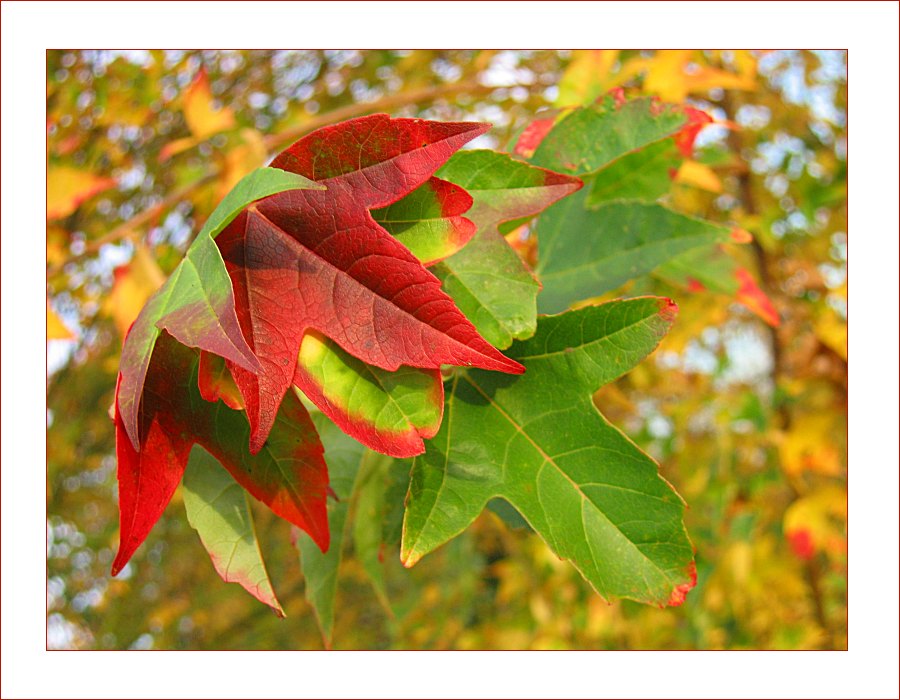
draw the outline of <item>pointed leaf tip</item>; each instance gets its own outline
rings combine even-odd
[[[530,370],[521,380],[510,382],[496,374],[476,370],[456,375],[447,388],[446,417],[438,434],[428,443],[425,455],[413,459],[402,534],[401,561],[406,568],[465,529],[493,497],[504,498],[542,536],[557,556],[572,562],[602,596],[632,599],[658,605],[681,598],[690,588],[686,572],[694,554],[683,525],[684,503],[658,472],[658,465],[604,419],[591,399],[597,388],[621,376],[656,348],[677,308],[669,298],[646,297],[617,301],[541,318],[535,336],[512,346],[510,353]],[[569,426],[562,436],[560,425]]]
[[[669,599],[665,605],[669,607],[677,607],[681,605],[685,602],[687,594],[696,586],[697,580],[696,565],[694,561],[691,561],[688,567],[687,572],[689,576],[689,581],[678,585],[674,588]]]
[[[243,398],[251,428],[251,452],[257,452],[265,442],[280,402],[291,384],[303,335],[315,330],[364,363],[392,373],[402,366],[437,370],[443,363],[520,374],[524,369],[488,343],[442,289],[439,281],[412,253],[373,218],[372,210],[398,224],[409,223],[415,211],[405,211],[401,199],[410,196],[431,213],[458,212],[471,206],[472,197],[455,184],[437,182],[432,176],[461,145],[487,130],[490,125],[468,122],[440,122],[375,115],[328,126],[303,137],[276,157],[271,166],[328,184],[327,191],[308,190],[277,194],[258,203],[224,229],[215,242],[225,262],[238,305],[240,327],[264,368],[257,374],[229,365]],[[464,227],[463,236],[473,234],[471,224]]]
[[[138,450],[133,449],[124,429],[121,413],[116,415],[116,447],[118,466],[120,525],[120,547],[113,565],[113,574],[118,573],[155,525],[182,479],[192,445],[196,443],[207,449],[250,494],[270,507],[274,513],[308,532],[321,549],[328,549],[329,537],[326,510],[327,468],[323,456],[324,450],[305,407],[293,393],[289,394],[280,409],[265,449],[254,457],[247,452],[249,429],[245,415],[222,404],[205,401],[200,394],[198,375],[199,355],[162,333],[151,363],[141,416],[141,442]]]
[[[677,316],[679,308],[676,302],[669,298],[664,297],[659,300],[660,310],[660,316],[669,324],[673,323]]]
[[[731,232],[730,237],[733,242],[741,244],[746,244],[752,242],[753,238],[752,234],[748,231],[739,227],[734,227]]]

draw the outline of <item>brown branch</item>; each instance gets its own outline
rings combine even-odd
[[[418,104],[463,93],[482,94],[492,91],[493,87],[485,86],[473,81],[469,82],[449,84],[426,88],[415,91],[390,95],[370,103],[354,103],[323,114],[313,118],[291,129],[267,136],[264,141],[267,149],[274,150],[294,141],[308,133],[324,126],[371,113],[386,112],[411,104]]]
[[[390,111],[403,106],[428,102],[462,93],[479,94],[489,93],[493,88],[473,81],[435,86],[411,92],[403,92],[387,96],[370,103],[354,103],[323,114],[308,120],[294,128],[266,136],[264,142],[268,150],[275,150],[323,126],[372,113]],[[198,180],[171,193],[157,204],[141,212],[104,235],[87,243],[82,251],[69,257],[66,261],[48,267],[46,276],[50,277],[60,272],[66,264],[96,254],[103,245],[135,236],[138,230],[153,220],[164,211],[181,201],[219,175],[219,170],[215,169]]]
[[[810,590],[816,620],[832,648],[836,648],[837,635],[825,611],[824,596],[821,583],[822,573],[818,563],[814,557],[806,561],[804,567],[805,577]],[[755,236],[751,243],[759,272],[761,289],[771,300],[780,295],[771,272],[769,256]],[[746,214],[752,216],[758,214],[758,209],[752,183],[752,175],[749,168],[736,174],[738,181],[740,197]],[[768,326],[770,338],[770,345],[773,361],[772,377],[776,386],[780,378],[786,374],[784,364],[784,353],[780,335],[777,328]],[[776,411],[781,430],[786,431],[791,428],[792,418],[789,408],[783,402]],[[744,146],[741,131],[736,129],[729,132],[728,141],[734,152],[740,156]],[[729,93],[722,104],[733,120],[741,104],[740,99]],[[794,478],[783,469],[781,470],[793,501],[799,499],[802,494]]]
[[[123,239],[134,237],[138,230],[152,221],[166,210],[177,204],[205,184],[216,178],[218,172],[211,172],[197,180],[174,191],[156,204],[142,211],[104,235],[87,243],[82,251],[71,256],[64,262],[48,267],[47,272],[48,277],[60,272],[66,264],[92,255],[98,252],[103,245],[114,243]]]

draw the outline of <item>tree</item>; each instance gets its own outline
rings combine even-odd
[[[143,58],[51,52],[49,74],[51,164],[48,239],[50,308],[79,332],[49,383],[51,640],[65,645],[253,648],[263,637],[270,648],[318,645],[303,593],[337,647],[793,647],[839,647],[845,644],[845,432],[846,372],[844,187],[843,57],[834,53],[664,52],[499,52],[151,53]],[[478,231],[468,245],[431,268],[483,338],[527,368],[521,379],[471,369],[449,378],[443,421],[406,419],[429,448],[408,469],[344,436],[326,417],[315,415],[336,499],[328,505],[332,545],[323,556],[305,535],[296,536],[300,567],[283,523],[252,501],[236,531],[253,519],[288,620],[280,622],[236,587],[213,583],[212,566],[182,553],[199,551],[185,517],[170,506],[118,580],[108,578],[116,529],[110,406],[119,344],[141,307],[177,264],[193,232],[237,182],[263,164],[267,154],[324,125],[380,110],[415,115],[447,122],[490,118],[496,125],[481,141],[492,150],[459,151],[436,174],[445,185],[415,192],[372,216],[415,253],[417,240],[405,223],[444,193],[468,192],[475,204],[466,212],[421,217],[430,241],[468,215]],[[572,412],[567,426],[602,414],[660,461],[661,471],[691,506],[683,518],[697,551],[698,587],[675,613],[623,602],[608,609],[574,569],[554,566],[528,523],[603,594],[678,604],[690,588],[688,539],[676,547],[682,579],[633,595],[634,561],[613,581],[609,569],[586,563],[565,519],[544,521],[527,497],[528,449],[514,456],[523,484],[491,476],[510,455],[453,447],[448,415],[471,433],[487,425],[498,435],[533,422],[534,397]],[[573,336],[575,327],[629,327],[644,318],[615,354],[583,355],[592,372],[574,372],[565,351],[600,340]],[[310,341],[306,377],[357,376],[363,369],[325,334]],[[183,499],[205,544],[211,545],[200,514],[211,466],[201,453],[188,471]],[[635,449],[603,420],[557,450]],[[631,505],[621,522],[638,513],[681,525],[681,506],[664,494],[661,514]],[[612,382],[652,348],[673,318],[670,304],[647,297],[677,300],[680,316],[652,360]],[[467,294],[473,280],[499,270],[506,282],[502,294]],[[412,397],[434,379],[421,370],[396,383]],[[537,311],[563,314],[534,323],[536,287],[513,248],[543,282]],[[812,85],[786,100],[779,86],[799,74]],[[437,478],[466,504],[454,510],[432,486]],[[463,533],[405,572],[397,554],[410,564],[463,529]],[[784,608],[772,607],[764,591],[783,586]],[[486,88],[484,80],[511,71],[509,87]],[[498,198],[497,181],[532,196]],[[433,69],[431,85],[416,84],[419,66]],[[146,617],[127,612],[142,600],[153,603]],[[551,425],[538,446],[550,463]],[[408,489],[405,536],[401,538],[403,495]],[[741,361],[742,352],[763,358],[761,366]],[[628,365],[603,366],[624,351]],[[334,615],[334,580],[342,604]],[[590,296],[591,306],[565,312]],[[553,100],[556,112],[537,111]],[[441,468],[452,461],[460,476]]]

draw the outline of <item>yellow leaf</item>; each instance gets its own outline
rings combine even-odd
[[[63,218],[71,214],[86,200],[98,193],[110,189],[117,184],[115,179],[100,177],[86,171],[66,166],[50,166],[47,177],[47,219],[56,219]]]
[[[235,124],[234,114],[229,109],[224,107],[217,109],[213,107],[213,98],[205,71],[201,70],[184,95],[183,111],[187,125],[195,138],[203,140],[219,132],[233,128]]]
[[[831,306],[823,305],[818,312],[814,324],[814,330],[820,341],[839,355],[842,359],[847,360],[848,334],[847,323]],[[845,283],[838,288],[831,290],[829,294],[847,301],[847,285]]]
[[[709,167],[703,164],[693,160],[685,160],[680,167],[676,176],[675,180],[680,183],[693,186],[714,193],[722,193],[722,184],[717,174]]]
[[[163,284],[165,277],[149,251],[142,245],[137,245],[133,259],[127,264],[114,269],[114,281],[112,289],[104,305],[104,311],[112,316],[120,335],[124,338],[129,328],[140,312],[149,297]]]
[[[614,86],[615,82],[612,72],[619,55],[619,50],[581,50],[575,51],[572,59],[562,77],[559,86],[559,93],[556,101],[556,105],[565,105],[586,104],[591,102],[610,88]]]
[[[846,361],[848,357],[847,351],[848,337],[847,323],[830,307],[823,310],[814,323],[814,330],[819,340]]]
[[[227,152],[224,158],[224,165],[222,175],[219,181],[219,198],[223,197],[236,185],[238,181],[253,170],[262,166],[266,160],[267,152],[262,135],[254,129],[246,128],[241,130],[240,135],[243,141]]]
[[[55,312],[51,308],[48,299],[47,306],[47,340],[74,340],[75,336],[70,329],[66,326]]]
[[[47,229],[47,251],[46,253],[48,266],[60,266],[68,259],[68,254],[69,232],[60,226],[56,225],[48,224]]]
[[[843,471],[841,451],[834,438],[843,432],[842,417],[823,414],[801,414],[792,421],[790,432],[780,438],[778,448],[781,464],[786,473],[794,477],[806,471],[830,476],[840,476]]]
[[[734,62],[738,70],[739,75],[746,79],[755,80],[757,72],[757,63],[756,59],[750,51],[746,50],[737,50],[733,52],[734,58]]]
[[[655,56],[646,63],[647,73],[644,83],[645,91],[658,95],[663,101],[682,102],[688,94],[705,92],[713,88],[751,90],[756,86],[754,74],[739,74],[699,64],[702,56],[693,50],[659,50]]]
[[[657,94],[663,101],[682,102],[688,93],[684,68],[689,62],[694,50],[660,50],[647,64],[648,70],[644,83],[644,87],[647,92]]]

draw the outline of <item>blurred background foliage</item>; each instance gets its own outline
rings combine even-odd
[[[463,534],[407,572],[393,550],[384,552],[385,595],[375,591],[358,560],[348,556],[342,565],[334,635],[335,648],[514,649],[818,649],[847,648],[846,453],[847,361],[846,58],[845,52],[648,51],[341,51],[49,51],[47,56],[48,526],[48,645],[52,648],[125,649],[314,649],[323,647],[286,523],[255,508],[261,545],[288,619],[280,620],[240,589],[219,580],[177,497],[120,577],[108,576],[118,537],[113,427],[109,417],[122,338],[148,296],[161,284],[222,195],[241,177],[297,138],[320,126],[374,111],[444,120],[486,120],[495,128],[472,145],[502,149],[540,108],[587,103],[613,87],[695,105],[713,116],[668,196],[675,209],[739,225],[755,235],[752,243],[697,262],[697,273],[736,261],[759,282],[757,286],[697,284],[692,292],[670,285],[664,269],[613,294],[667,293],[681,305],[677,325],[649,361],[595,396],[606,416],[660,462],[661,472],[689,503],[686,524],[697,550],[699,584],[681,608],[660,610],[624,601],[608,604],[537,538],[487,511]]]

